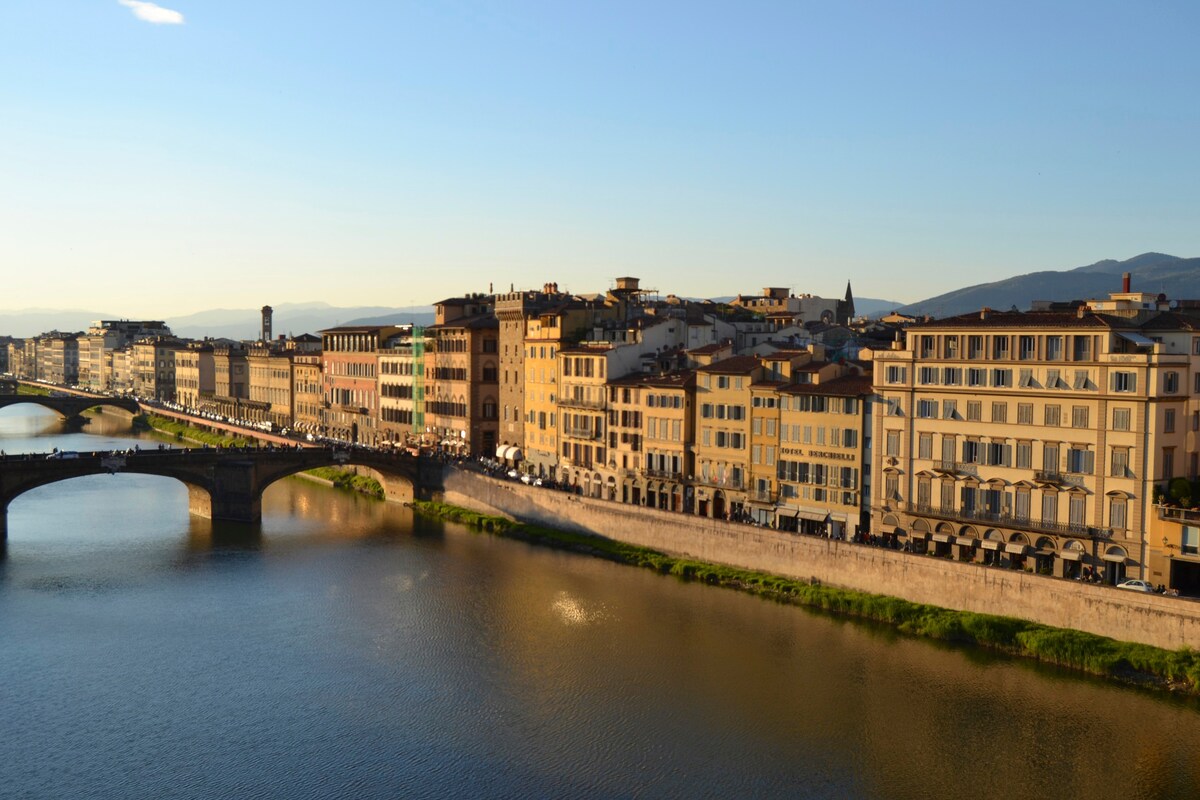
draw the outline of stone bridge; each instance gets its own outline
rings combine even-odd
[[[54,396],[31,394],[15,394],[13,395],[0,395],[0,409],[20,403],[30,403],[39,405],[54,411],[69,421],[80,418],[83,412],[90,408],[101,406],[109,406],[123,409],[134,415],[140,414],[140,406],[134,399],[95,396],[93,397],[77,395],[65,396]]]
[[[254,523],[261,522],[261,499],[264,489],[279,479],[313,468],[331,466],[356,466],[381,482],[388,501],[407,502],[419,493],[424,496],[441,486],[442,466],[434,460],[417,458],[403,452],[391,453],[355,449],[319,448],[283,449],[172,449],[135,451],[61,453],[50,455],[10,455],[0,459],[0,544],[7,539],[7,510],[10,502],[23,493],[43,485],[88,475],[124,472],[163,476],[177,479],[188,487],[190,513],[214,519]]]

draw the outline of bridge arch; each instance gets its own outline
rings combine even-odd
[[[118,408],[134,415],[140,413],[140,407],[136,400],[124,398],[73,396],[28,395],[9,395],[0,397],[0,409],[21,404],[33,404],[52,410],[64,419],[73,419],[89,409],[104,406]]]

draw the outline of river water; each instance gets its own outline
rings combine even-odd
[[[576,555],[549,551],[414,517],[408,510],[292,478],[266,492],[262,528],[222,525],[189,517],[185,489],[169,479],[120,474],[76,479],[23,494],[10,505],[8,555],[0,565],[0,798],[443,798],[447,797],[1182,798],[1200,798],[1200,711],[1198,705],[997,656],[898,636],[890,631]],[[127,447],[133,437],[115,417],[97,416],[84,433],[63,434],[41,409],[18,407],[0,413],[0,447],[9,453]]]

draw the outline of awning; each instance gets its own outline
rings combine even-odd
[[[924,539],[928,538],[929,534],[927,531],[920,531],[914,530],[909,532],[909,537],[916,539]]]
[[[1016,555],[1025,555],[1028,549],[1026,545],[1018,543],[1009,543],[1005,545],[1005,552]]]
[[[826,520],[827,514],[824,512],[815,512],[800,510],[796,513],[799,518],[812,521],[823,522]]]
[[[523,454],[520,448],[516,446],[510,447],[510,452],[508,457],[515,462],[523,460]]]
[[[1101,557],[1103,560],[1114,563],[1126,563],[1127,557],[1125,553],[1115,554],[1110,552],[1106,552]]]
[[[947,534],[941,533],[933,533],[931,539],[936,542],[947,543],[951,542],[951,536]]]
[[[986,550],[999,550],[1002,543],[998,541],[992,540],[983,540],[981,543],[981,547]]]
[[[509,447],[506,445],[499,445],[496,449],[495,454],[496,458],[501,459],[505,459],[505,453]]]
[[[1076,550],[1063,550],[1059,555],[1060,558],[1066,561],[1080,561],[1084,555],[1082,551]]]
[[[1153,347],[1156,343],[1150,339],[1135,333],[1116,331],[1117,335],[1139,347]]]
[[[960,546],[977,547],[980,541],[972,537],[958,536],[955,543]]]
[[[847,519],[847,515],[840,513],[831,513],[827,514],[831,520],[843,523],[846,523]]]

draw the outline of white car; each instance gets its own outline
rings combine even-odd
[[[1117,588],[1148,593],[1155,593],[1156,591],[1153,585],[1146,581],[1134,579],[1119,583]]]

